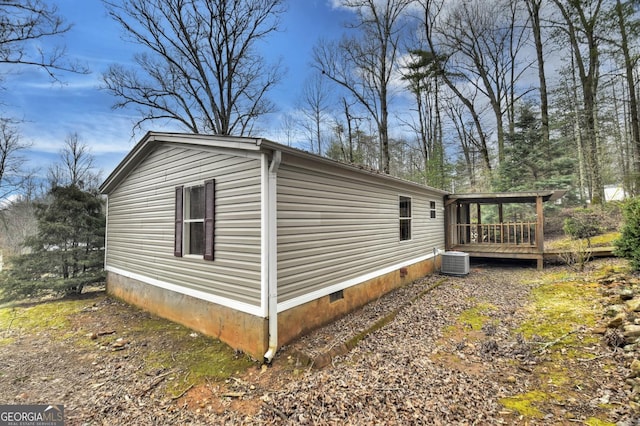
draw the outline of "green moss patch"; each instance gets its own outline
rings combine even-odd
[[[480,331],[484,325],[492,321],[490,317],[486,315],[497,308],[495,306],[487,303],[480,303],[474,307],[466,310],[462,312],[458,319],[458,321],[471,327],[472,330],[476,331]]]
[[[618,239],[621,235],[618,231],[609,233],[598,235],[591,238],[591,245],[594,247],[608,247],[614,245],[614,241]]]
[[[154,335],[162,335],[160,340],[153,339],[153,348],[144,355],[145,362],[150,370],[156,369],[171,370],[177,371],[170,383],[173,392],[201,382],[206,379],[223,380],[244,371],[255,364],[249,357],[235,351],[220,341],[194,332],[190,329],[157,317],[152,317],[143,321],[130,331],[130,336],[142,343],[147,336]]]
[[[546,241],[545,246],[546,249],[555,250],[572,250],[577,244],[584,243],[585,248],[587,245],[587,239],[573,239],[567,236],[556,240]],[[614,245],[614,241],[620,237],[620,232],[611,232],[594,236],[589,239],[590,247],[609,247]]]
[[[528,320],[523,323],[516,331],[522,334],[528,340],[537,336],[547,340],[555,340],[581,328],[596,326],[597,316],[593,306],[598,297],[597,284],[583,282],[576,280],[569,280],[557,281],[557,277],[549,276],[546,281],[532,291],[532,302],[528,309],[529,313]],[[575,342],[576,336],[568,336],[558,345],[567,345]]]
[[[526,392],[499,400],[507,409],[515,411],[525,418],[538,419],[543,418],[543,413],[556,411],[556,404],[579,397],[576,390],[588,386],[590,379],[586,370],[575,367],[575,363],[593,357],[588,348],[598,344],[599,338],[588,331],[596,324],[602,313],[602,308],[597,301],[600,297],[597,283],[591,281],[599,272],[580,273],[563,270],[558,272],[548,272],[538,276],[535,288],[532,289],[530,302],[526,308],[527,318],[512,333],[519,334],[531,343],[532,356],[537,357],[536,366],[532,369],[530,378],[531,383]],[[604,425],[611,425],[592,415],[585,424]]]
[[[102,292],[76,299],[64,299],[0,308],[0,345],[11,345],[16,336],[64,340],[66,345],[73,346],[76,354],[90,354],[109,357],[139,358],[144,361],[140,373],[144,378],[159,377],[171,396],[177,396],[193,386],[209,380],[222,381],[237,374],[242,374],[255,363],[247,356],[234,350],[220,341],[197,333],[190,329],[110,298]]]
[[[8,339],[10,335],[17,332],[34,334],[32,333],[50,332],[56,338],[67,338],[74,335],[75,331],[71,327],[70,317],[86,308],[90,307],[95,301],[94,299],[61,299],[59,300],[15,306],[6,306],[0,309],[0,339]]]
[[[550,398],[547,394],[541,391],[536,390],[522,394],[500,399],[500,403],[506,408],[516,412],[523,416],[536,419],[543,418],[544,414],[535,405],[546,401]]]
[[[178,395],[195,385],[203,383],[208,380],[219,381],[225,380],[234,375],[241,375],[250,367],[255,365],[248,357],[241,354],[236,354],[226,345],[214,339],[190,333],[180,337],[171,337],[172,345],[179,345],[179,348],[165,348],[148,353],[145,357],[145,361],[149,370],[158,369],[176,371],[167,382],[167,389],[174,396]]]
[[[527,308],[529,312],[528,319],[519,326],[514,332],[522,334],[525,339],[540,341],[539,351],[549,353],[552,359],[567,358],[589,358],[590,354],[581,349],[586,346],[597,344],[599,339],[594,335],[588,332],[589,328],[594,327],[601,313],[594,302],[599,296],[597,284],[580,280],[575,277],[565,276],[560,280],[558,274],[551,274],[544,277],[542,283],[532,291],[532,302]]]
[[[479,303],[471,308],[462,311],[456,320],[454,324],[445,328],[444,333],[445,337],[451,337],[450,335],[459,333],[460,330],[479,331],[486,325],[495,321],[491,318],[489,314],[496,309],[496,306],[486,303]]]
[[[249,357],[240,352],[235,351],[223,342],[196,332],[186,327],[125,304],[108,299],[96,312],[85,312],[70,319],[84,329],[76,343],[82,345],[91,344],[92,350],[107,351],[108,356],[120,357],[124,355],[128,357],[134,356],[144,361],[140,373],[145,379],[158,376],[171,397],[177,397],[196,385],[209,381],[223,381],[236,374],[243,374],[247,369],[255,364]],[[100,334],[95,339],[95,333]]]
[[[591,418],[586,419],[584,424],[588,426],[616,426],[616,423],[605,421],[599,419],[594,417],[589,417]]]

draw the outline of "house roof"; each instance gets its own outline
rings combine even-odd
[[[207,147],[220,148],[239,154],[249,152],[265,152],[271,154],[276,150],[294,156],[311,160],[319,164],[323,164],[350,170],[362,174],[366,174],[386,180],[398,182],[444,195],[449,194],[449,192],[416,183],[355,165],[347,164],[261,138],[241,137],[218,135],[211,135],[176,133],[148,132],[133,148],[116,167],[100,186],[100,192],[107,194],[117,187],[120,182],[127,177],[143,159],[159,145],[167,143],[179,144],[206,149]]]
[[[543,201],[555,201],[565,195],[566,190],[546,190],[544,191],[530,191],[512,192],[480,193],[452,194],[447,195],[447,204],[458,203],[500,204],[503,203],[535,203],[538,197],[541,197]]]

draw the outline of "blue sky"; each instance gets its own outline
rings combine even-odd
[[[60,74],[63,84],[52,82],[42,70],[26,69],[5,76],[5,89],[0,95],[3,106],[1,114],[24,120],[20,128],[22,140],[32,145],[27,154],[32,168],[39,167],[46,168],[58,159],[58,154],[68,134],[77,133],[81,141],[89,146],[105,178],[117,164],[143,135],[140,131],[132,136],[133,113],[110,109],[116,99],[99,89],[102,73],[112,63],[128,64],[138,47],[122,40],[120,28],[106,14],[103,4],[98,0],[55,0],[61,16],[74,25],[71,31],[55,43],[66,45],[69,56],[87,64],[92,72],[88,75]],[[340,37],[347,14],[332,7],[330,0],[290,0],[287,13],[283,17],[282,32],[272,35],[268,43],[270,50],[262,53],[268,58],[283,58],[287,73],[281,84],[271,93],[271,97],[280,111],[272,117],[275,124],[278,117],[292,108],[305,80],[311,73],[310,61],[312,48],[320,37],[331,38]],[[148,130],[171,130],[155,122]]]

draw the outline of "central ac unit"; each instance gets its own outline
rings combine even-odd
[[[468,253],[461,252],[455,251],[448,251],[441,254],[442,258],[441,263],[441,273],[445,274],[454,275],[459,275],[461,276],[469,274],[469,257]]]

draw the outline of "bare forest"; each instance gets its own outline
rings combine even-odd
[[[202,2],[111,0],[103,2],[106,13],[122,28],[124,39],[140,47],[130,64],[112,64],[102,74],[102,88],[113,96],[113,108],[130,111],[138,129],[171,123],[186,132],[262,136],[318,154],[455,192],[496,190],[568,189],[572,201],[598,204],[605,200],[605,186],[617,186],[633,196],[640,186],[640,130],[638,106],[638,2],[629,0],[492,0],[389,0],[341,0],[334,7],[350,13],[341,33],[328,35],[298,54],[309,56],[308,77],[303,86],[289,88],[299,96],[294,108],[279,106],[270,94],[287,76],[282,63],[269,60],[261,48],[281,27],[288,5],[284,0],[256,0],[237,2],[232,6],[223,1]],[[53,81],[64,81],[65,74],[90,72],[63,48],[50,51],[32,49],[37,41],[66,34],[73,28],[55,8],[39,0],[30,0],[22,7],[3,5],[8,28],[0,36],[0,62],[8,73],[16,64],[44,69]],[[33,172],[21,167],[29,144],[21,139],[19,117],[2,117],[0,139],[0,197],[33,195]]]
[[[342,39],[320,41],[313,49],[313,62],[318,75],[308,81],[301,103],[301,121],[310,150],[339,160],[356,163],[456,192],[494,190],[569,189],[574,201],[602,203],[605,185],[622,186],[629,195],[638,191],[640,133],[638,129],[637,85],[638,3],[631,1],[494,0],[490,1],[397,0],[389,2],[346,1],[356,12]]]

